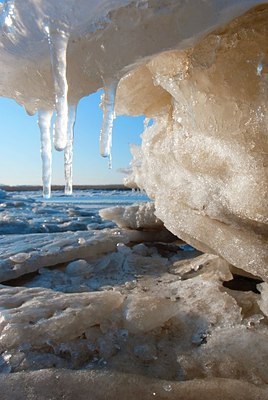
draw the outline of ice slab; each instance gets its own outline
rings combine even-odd
[[[83,258],[88,259],[104,254],[115,249],[118,243],[127,243],[131,241],[152,241],[156,240],[170,241],[174,241],[174,236],[167,231],[161,232],[151,232],[129,231],[117,229],[113,230],[90,231],[81,231],[43,234],[13,235],[0,236],[0,245],[1,249],[0,260],[0,283],[38,270],[43,267],[47,266],[51,266]]]
[[[185,382],[175,382],[146,378],[139,375],[119,373],[115,372],[91,371],[67,371],[44,370],[27,373],[19,373],[0,377],[2,398],[4,400],[21,400],[23,395],[25,399],[30,396],[32,400],[38,400],[44,398],[52,398],[56,400],[61,400],[63,395],[66,400],[73,400],[74,397],[80,400],[101,400],[105,397],[107,400],[114,399],[123,400],[127,398],[131,400],[136,400],[138,396],[145,400],[149,400],[153,398],[157,398],[173,400],[180,398],[184,398],[188,400],[211,400],[212,397],[218,400],[234,399],[237,400],[249,400],[266,399],[268,394],[267,389],[255,386],[241,380],[223,379],[193,380]]]
[[[99,232],[90,232],[80,231],[72,233],[37,234],[25,235],[0,236],[1,253],[0,258],[0,278],[1,282],[16,278],[22,275],[36,271],[45,266],[50,266],[70,261],[79,258],[94,256],[114,249],[119,239],[123,242],[128,239],[118,230],[114,235],[109,233]],[[27,255],[27,257],[19,257],[20,254]]]
[[[260,294],[226,289],[222,283],[232,278],[229,265],[218,257],[206,255],[196,257],[196,253],[183,250],[176,244],[154,242],[142,245],[148,249],[146,255],[137,253],[134,245],[120,243],[116,250],[89,261],[80,259],[65,266],[59,265],[52,268],[42,268],[35,277],[30,276],[16,282],[20,287],[1,286],[0,307],[0,332],[2,348],[0,360],[0,371],[4,373],[45,369],[54,365],[57,372],[62,368],[104,369],[107,374],[117,371],[143,375],[176,381],[184,379],[221,377],[242,379],[258,386],[267,384],[267,370],[265,361],[267,357],[267,322],[265,318],[265,309],[258,308],[258,302],[261,298]],[[183,253],[194,253],[190,262],[203,266],[193,275],[185,273],[183,277],[170,272],[170,268],[174,263],[174,252],[178,258],[184,258]],[[189,262],[185,258],[185,269]],[[254,344],[251,352],[250,342]]]
[[[112,207],[104,209],[99,212],[100,216],[105,220],[111,220],[116,223],[117,226],[121,228],[139,229],[150,230],[160,230],[164,229],[163,222],[156,217],[154,213],[155,209],[154,203],[150,202],[125,207],[121,206]]]
[[[123,296],[117,292],[105,292],[77,294],[64,294],[55,292],[51,290],[36,288],[32,289],[16,288],[7,288],[1,285],[0,289],[1,299],[1,352],[10,348],[28,345],[32,347],[44,345],[48,340],[56,343],[67,340],[69,341],[82,335],[85,330],[104,321],[115,309],[119,308],[123,301]]]

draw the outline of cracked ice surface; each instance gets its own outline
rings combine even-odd
[[[0,292],[1,319],[0,326],[1,352],[1,372],[12,372],[29,371],[54,367],[105,371],[109,374],[113,371],[123,371],[133,375],[140,374],[152,378],[168,379],[171,386],[179,381],[200,378],[212,378],[237,379],[257,385],[262,385],[268,382],[268,372],[265,361],[268,355],[266,310],[263,305],[267,296],[265,287],[261,294],[224,289],[222,282],[232,279],[229,265],[217,256],[201,255],[194,251],[184,250],[182,245],[151,242],[140,244],[124,245],[121,241],[115,250],[86,260],[82,259],[50,268],[41,268],[37,274],[16,282],[16,287],[1,285]],[[186,257],[188,264],[177,264]]]
[[[7,279],[18,277],[0,286],[0,371],[5,374],[3,398],[8,400],[9,388],[21,379],[36,376],[37,387],[33,381],[29,386],[36,394],[40,388],[39,370],[43,370],[43,379],[50,374],[49,369],[53,369],[52,376],[57,376],[63,386],[66,369],[72,369],[69,377],[77,389],[76,379],[81,380],[85,374],[103,382],[105,377],[117,384],[126,372],[132,381],[138,376],[142,384],[139,390],[144,399],[148,385],[153,384],[157,393],[162,390],[169,398],[187,387],[192,391],[193,398],[200,394],[195,386],[199,381],[214,393],[220,383],[222,397],[232,388],[231,392],[243,398],[254,398],[260,393],[267,396],[268,371],[265,364],[268,355],[267,340],[267,289],[264,283],[256,285],[257,281],[249,277],[256,291],[239,291],[239,286],[229,289],[223,284],[233,279],[232,266],[218,256],[211,254],[202,254],[173,236],[162,236],[161,225],[155,231],[155,220],[152,216],[153,207],[150,202],[139,206],[120,207],[119,218],[117,208],[110,208],[107,213],[112,217],[113,213],[120,223],[122,215],[126,215],[126,226],[136,221],[135,227],[141,229],[137,221],[143,221],[143,230],[127,229],[21,235],[7,235],[1,237],[1,263],[9,268],[4,272]],[[130,391],[129,383],[125,382],[118,390]],[[242,381],[249,391],[245,394],[238,383]],[[99,389],[93,385],[91,391],[96,397]],[[10,266],[16,267],[11,277],[6,272],[11,270]],[[61,397],[67,387],[61,386]],[[131,396],[136,393],[137,387],[131,390]],[[50,388],[50,397],[54,389]]]

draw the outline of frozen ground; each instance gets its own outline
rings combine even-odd
[[[7,235],[1,237],[1,261],[0,270],[4,278],[8,269],[18,271],[17,275],[13,271],[12,280],[3,279],[0,288],[0,372],[10,378],[1,381],[5,400],[9,398],[13,386],[19,385],[26,394],[21,398],[17,393],[14,399],[26,399],[28,379],[31,380],[31,391],[37,396],[43,384],[43,380],[55,378],[59,383],[52,398],[59,399],[60,386],[66,394],[66,379],[73,383],[73,394],[81,383],[80,399],[90,382],[93,398],[103,398],[104,394],[98,384],[114,381],[110,389],[124,396],[130,390],[130,398],[134,398],[139,393],[143,393],[144,398],[157,395],[170,399],[188,390],[189,398],[196,399],[197,391],[204,390],[203,383],[212,388],[221,385],[220,400],[230,393],[237,398],[250,399],[250,393],[267,396],[265,389],[268,379],[267,285],[256,279],[242,276],[225,261],[214,255],[201,253],[166,232],[158,220],[152,221],[151,207],[145,203],[138,206],[119,206],[100,213],[117,220],[121,214],[125,215],[125,229],[119,228],[71,232]],[[60,220],[65,208],[71,205],[62,201],[60,213],[56,214]],[[133,226],[146,220],[148,216],[146,227]],[[129,204],[132,200],[124,198],[124,202]],[[79,203],[80,213],[84,206]],[[99,209],[97,203],[91,208]],[[45,210],[49,204],[41,206]]]

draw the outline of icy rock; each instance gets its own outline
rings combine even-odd
[[[159,327],[163,326],[169,319],[175,316],[178,312],[178,304],[171,301],[167,299],[159,297],[139,296],[141,297],[132,296],[128,296],[125,306],[124,313],[125,318],[124,325],[131,333],[136,333],[147,332]]]
[[[190,49],[162,53],[146,63],[147,71],[141,68],[135,71],[135,84],[131,75],[126,75],[117,94],[117,113],[136,113],[136,103],[140,113],[153,118],[153,125],[146,127],[142,137],[141,149],[133,148],[132,174],[125,181],[131,186],[136,185],[145,191],[155,202],[155,215],[163,221],[168,230],[203,252],[218,254],[232,265],[268,280],[267,267],[268,248],[267,241],[267,196],[268,186],[266,162],[267,146],[267,70],[260,72],[258,66],[267,46],[267,29],[268,7],[263,5],[234,20],[223,28],[215,30]],[[148,108],[148,97],[153,85],[165,90],[171,97],[159,95],[159,109],[155,108],[154,90],[152,93],[152,112]],[[148,91],[145,102],[135,88],[145,85]],[[152,82],[148,84],[148,71],[152,77]],[[129,95],[127,104],[124,87]]]
[[[0,293],[0,308],[1,308],[0,331],[1,347],[2,351],[11,348],[18,347],[24,344],[31,346],[41,346],[46,344],[48,340],[57,344],[66,340],[70,340],[81,336],[89,327],[100,323],[104,320],[109,317],[112,312],[120,307],[123,301],[123,296],[117,292],[108,292],[69,294],[65,294],[46,289],[36,288],[31,289],[19,288],[10,288],[1,286]]]
[[[120,206],[104,209],[99,212],[100,216],[104,219],[111,220],[116,223],[117,226],[121,228],[137,229],[152,230],[163,230],[163,223],[154,214],[155,210],[154,203],[148,202],[146,203],[142,203],[138,205],[126,206],[127,207]]]

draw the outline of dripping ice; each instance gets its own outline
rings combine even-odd
[[[52,163],[52,157],[51,134],[51,129],[50,131],[51,125],[52,111],[43,110],[39,110],[38,115],[38,123],[40,131],[41,143],[42,172],[43,192],[43,196],[46,198],[50,198],[51,194],[51,185]]]
[[[14,17],[14,5],[13,1],[7,1],[7,0],[4,2],[4,6],[2,14],[0,17],[0,26],[3,27],[4,32],[8,34],[12,32],[12,28]]]
[[[74,128],[74,126],[76,118],[76,110],[77,106],[75,105],[71,105],[69,106],[68,117],[68,123],[67,140],[67,144],[64,153],[64,161],[65,183],[65,194],[67,195],[71,195],[72,193],[72,178],[73,174],[72,173],[73,151]]]
[[[104,89],[104,94],[102,100],[103,115],[103,119],[101,131],[100,136],[100,154],[104,157],[109,157],[109,168],[111,168],[111,158],[112,138],[113,122],[115,118],[114,103],[115,105],[115,97],[117,86],[117,81],[113,81],[105,84]]]
[[[56,29],[52,29],[47,26],[44,29],[48,39],[52,71],[54,83],[55,97],[55,102],[56,118],[54,126],[54,131],[53,138],[55,149],[61,151],[65,149],[67,142],[68,116],[68,102],[67,98],[68,90],[68,85],[66,75],[66,55],[69,36],[67,32],[58,28]]]

